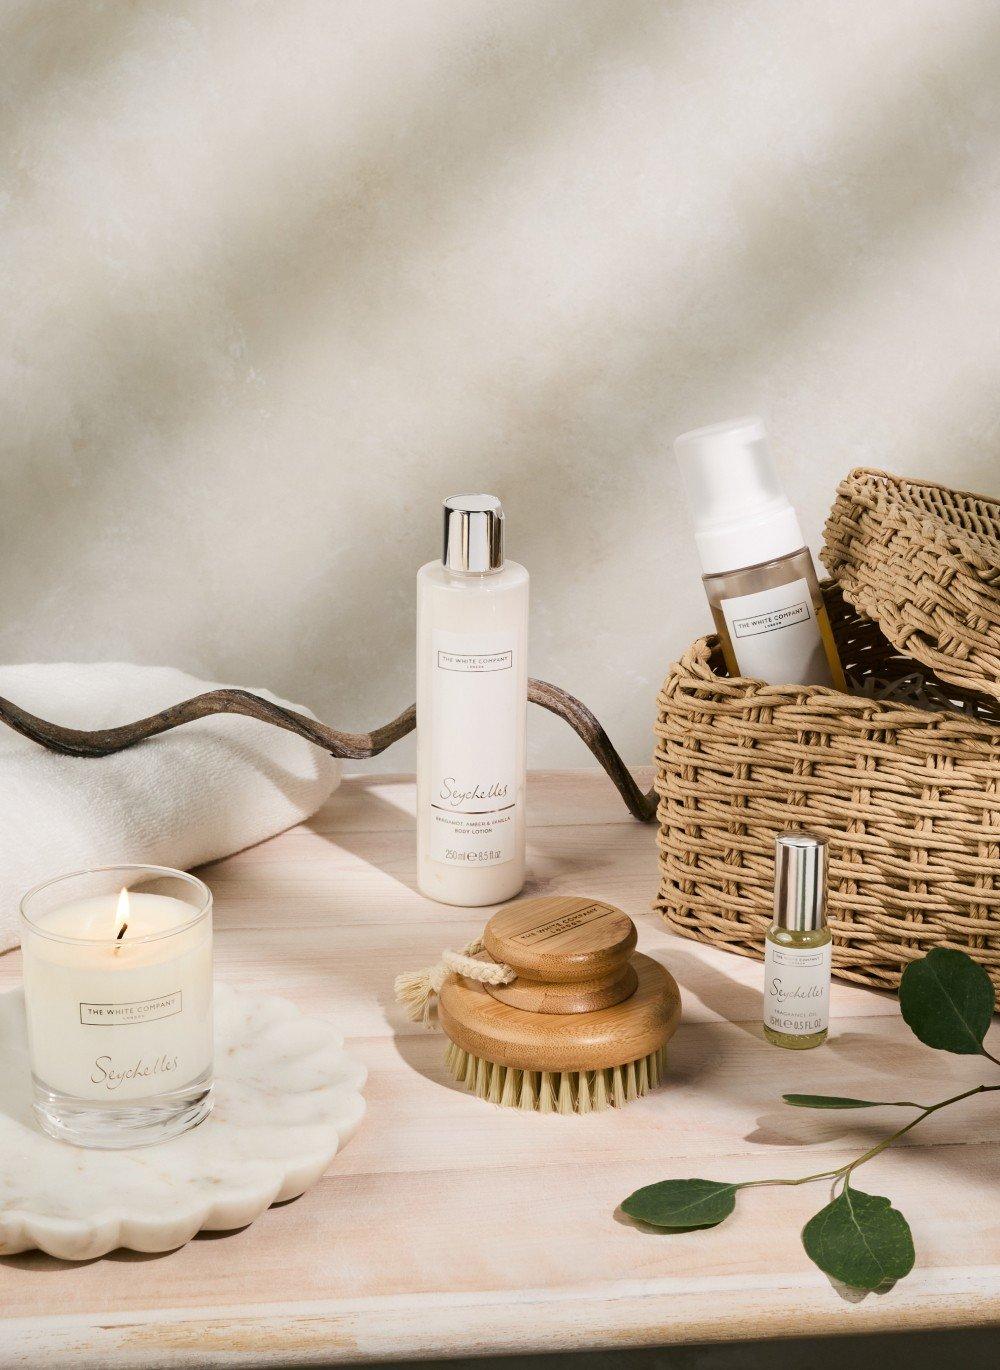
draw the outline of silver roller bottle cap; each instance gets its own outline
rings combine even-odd
[[[450,570],[463,572],[486,573],[501,569],[504,563],[503,529],[504,517],[500,500],[494,496],[485,494],[452,496],[444,502],[444,533],[442,562]]]
[[[787,832],[777,836],[775,842],[774,920],[777,927],[802,932],[819,930],[826,925],[827,879],[827,844],[825,839],[806,832]]]

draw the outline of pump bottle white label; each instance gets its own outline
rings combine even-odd
[[[800,948],[780,946],[767,939],[765,943],[765,972],[764,1023],[773,1031],[795,1035],[808,1035],[828,1029],[832,945],[829,941],[820,947]]]
[[[833,685],[828,659],[822,642],[807,580],[801,578],[783,585],[741,596],[721,600],[720,606],[728,628],[733,651],[741,674],[753,678],[790,683]]]
[[[518,670],[516,637],[502,633],[467,635],[435,629],[431,636],[433,737],[429,788],[429,852],[431,859],[452,866],[479,867],[498,865],[515,857],[518,755]]]

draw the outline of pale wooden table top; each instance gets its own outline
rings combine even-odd
[[[632,1189],[658,1179],[694,1175],[731,1179],[804,1174],[850,1158],[890,1115],[814,1114],[781,1106],[784,1089],[877,1096],[904,1080],[919,1099],[941,1097],[981,1078],[978,1061],[923,1049],[901,1023],[894,998],[834,984],[832,1041],[819,1051],[798,1055],[767,1046],[760,1033],[760,965],[669,936],[650,911],[656,883],[654,831],[633,821],[602,774],[576,771],[531,777],[528,892],[586,893],[621,905],[640,924],[639,948],[667,962],[681,986],[685,1017],[671,1046],[666,1087],[620,1112],[572,1119],[496,1110],[446,1084],[441,1037],[406,1021],[391,1000],[392,976],[478,934],[486,914],[434,905],[414,892],[413,783],[406,777],[349,779],[314,821],[203,872],[216,896],[217,975],[289,996],[307,1011],[335,1019],[370,1070],[367,1121],[316,1189],[235,1234],[201,1238],[166,1256],[117,1255],[72,1267],[36,1253],[0,1260],[0,1363],[144,1366],[289,1364],[602,1347],[993,1323],[1000,1319],[997,1119],[988,1096],[937,1116],[864,1171],[863,1188],[892,1196],[914,1227],[918,1267],[893,1293],[851,1305],[841,1300],[801,1251],[798,1230],[826,1200],[821,1186],[746,1192],[735,1215],[718,1229],[683,1236],[651,1235],[615,1219],[615,1207]],[[20,956],[0,957],[0,987],[17,982]]]

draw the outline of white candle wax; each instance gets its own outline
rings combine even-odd
[[[198,916],[198,909],[183,900],[159,894],[128,892],[125,934],[115,941],[120,919],[118,895],[102,895],[78,899],[42,914],[24,930],[23,949],[25,1002],[32,1069],[37,1080],[52,1090],[82,1099],[116,1102],[146,1098],[186,1086],[212,1069],[212,918]]]

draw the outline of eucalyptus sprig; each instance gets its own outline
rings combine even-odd
[[[851,1183],[854,1172],[939,1110],[979,1094],[1000,1091],[1000,1084],[982,1083],[934,1103],[870,1100],[839,1096],[785,1093],[783,1100],[794,1107],[822,1109],[902,1108],[916,1110],[916,1116],[853,1160],[837,1168],[797,1178],[779,1178],[730,1183],[704,1179],[667,1180],[638,1189],[620,1205],[623,1212],[637,1220],[674,1233],[714,1227],[734,1212],[738,1190],[771,1185],[799,1185],[831,1179],[834,1198],[807,1222],[801,1234],[806,1253],[820,1269],[843,1284],[864,1291],[884,1291],[911,1271],[916,1257],[909,1223],[886,1197],[860,1191]],[[935,1049],[963,1055],[979,1055],[998,1066],[1000,1061],[983,1046],[995,1007],[995,992],[986,971],[962,951],[939,948],[905,968],[898,994],[903,1019],[921,1042]]]

